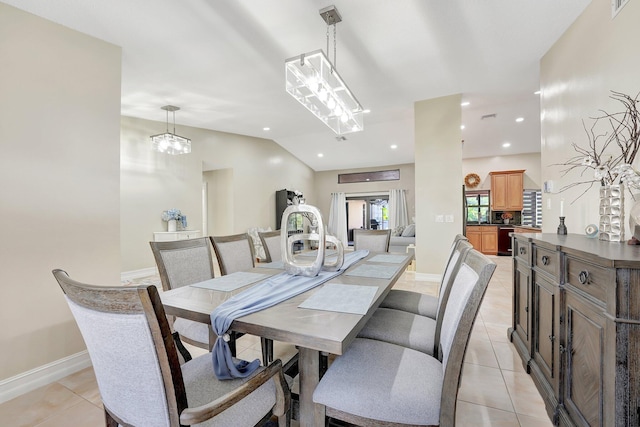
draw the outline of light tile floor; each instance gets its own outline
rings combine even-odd
[[[458,400],[456,426],[527,427],[546,427],[552,425],[547,416],[543,402],[530,377],[523,369],[521,361],[507,337],[507,330],[511,322],[512,289],[511,284],[511,259],[507,257],[492,257],[498,266],[492,278],[475,325],[467,352]],[[56,427],[60,426],[89,427],[104,425],[102,407],[96,382],[92,369],[88,368],[0,405],[0,426],[24,427]],[[415,280],[415,272],[407,271],[397,283],[396,288],[412,290],[435,295],[438,285],[434,283]],[[257,337],[243,336],[237,343],[240,357],[251,360],[260,357],[260,343]],[[296,352],[292,346],[275,342],[274,356],[286,360]],[[193,353],[200,354],[205,350],[190,347]]]

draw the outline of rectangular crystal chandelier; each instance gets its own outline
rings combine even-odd
[[[338,135],[361,131],[363,130],[363,108],[321,49],[285,60],[286,90],[290,94]]]
[[[160,134],[151,136],[152,149],[155,151],[172,155],[185,154],[191,153],[191,140],[187,138],[175,134],[175,112],[181,108],[171,105],[160,107],[167,112],[167,132]],[[168,123],[168,114],[171,110],[173,114],[173,120],[174,122],[173,133],[169,132]]]

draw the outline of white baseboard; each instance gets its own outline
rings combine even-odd
[[[415,280],[418,281],[440,282],[441,282],[442,278],[442,275],[438,274],[424,273],[416,273],[415,276]]]
[[[87,350],[78,353],[22,373],[4,380],[0,382],[0,404],[26,393],[56,381],[90,366],[91,362]]]
[[[124,282],[139,278],[145,277],[158,274],[158,271],[156,267],[152,267],[143,269],[124,272],[121,272],[121,281]]]

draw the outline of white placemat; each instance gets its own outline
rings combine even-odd
[[[223,291],[228,292],[265,279],[272,275],[267,274],[247,272],[236,272],[234,273],[200,282],[190,285],[191,286],[214,290]]]
[[[403,255],[392,255],[380,254],[382,255],[377,255],[372,258],[367,260],[369,262],[375,262],[394,263],[398,263],[396,264],[402,263],[406,260],[407,256]]]
[[[350,285],[338,283],[327,283],[306,300],[297,307],[302,308],[339,312],[363,315],[366,314],[376,294],[378,287],[372,286],[354,285]]]
[[[371,264],[366,263],[358,266],[352,270],[348,270],[344,275],[375,278],[388,279],[392,278],[397,271],[399,267],[391,265]]]

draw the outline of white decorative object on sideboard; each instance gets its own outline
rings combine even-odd
[[[183,231],[167,232],[154,232],[154,241],[159,242],[166,241],[170,241],[183,240],[197,238],[201,237],[201,233],[200,230],[181,230]]]

